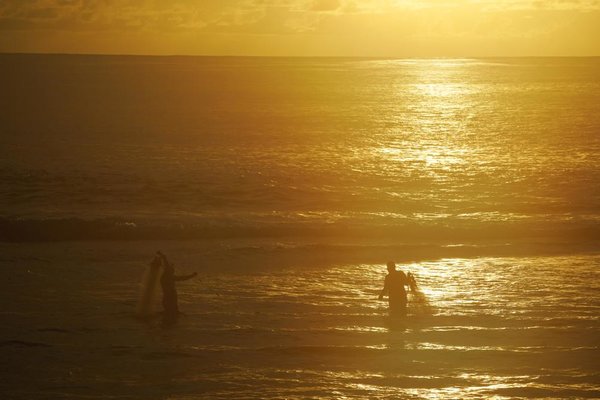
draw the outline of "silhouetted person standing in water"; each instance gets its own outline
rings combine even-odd
[[[402,271],[397,271],[395,263],[390,260],[387,264],[388,275],[385,278],[384,286],[379,296],[380,301],[386,293],[388,295],[389,309],[390,316],[406,316],[407,299],[407,295],[405,287],[406,286],[412,287],[411,282],[412,275],[408,276]]]
[[[198,273],[193,273],[189,275],[176,276],[174,272],[174,266],[169,263],[165,255],[159,252],[158,253],[162,262],[163,268],[163,272],[160,279],[160,282],[163,294],[162,302],[164,310],[164,321],[167,323],[172,323],[176,322],[179,313],[177,295],[175,284],[175,282],[187,280],[195,277]]]

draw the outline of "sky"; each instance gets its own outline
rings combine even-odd
[[[191,55],[316,56],[421,57],[527,56],[600,56],[600,0],[0,0],[0,52]]]

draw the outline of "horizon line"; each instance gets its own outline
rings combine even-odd
[[[407,56],[389,55],[367,56],[345,55],[333,55],[329,56],[325,55],[239,55],[197,54],[147,54],[125,53],[81,53],[59,52],[6,52],[0,51],[0,56],[9,55],[23,55],[68,56],[94,56],[117,57],[193,57],[220,58],[296,58],[300,59],[305,58],[336,58],[340,59],[344,58],[361,59],[455,59],[478,59],[501,58],[596,58],[600,58],[600,55],[546,55],[514,56],[499,55],[475,56]]]

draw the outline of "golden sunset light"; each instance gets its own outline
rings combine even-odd
[[[369,399],[380,400],[579,399],[600,397],[600,0],[0,0],[0,282],[0,351],[0,400],[95,399],[160,400]]]
[[[141,1],[119,0],[5,0],[0,3],[0,52],[103,53],[108,54],[312,56],[475,57],[504,56],[600,56],[600,1],[596,0],[205,0]]]

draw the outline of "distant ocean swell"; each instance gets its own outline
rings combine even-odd
[[[556,245],[584,248],[589,245],[592,249],[600,236],[600,226],[592,215],[586,218],[557,215],[522,218],[474,216],[469,218],[461,215],[438,217],[431,215],[417,215],[395,218],[383,216],[347,215],[342,217],[329,215],[309,216],[302,214],[275,215],[270,213],[239,216],[214,216],[151,220],[147,219],[101,218],[94,219],[72,218],[0,218],[0,242],[49,242],[78,240],[125,241],[130,240],[267,239],[275,243],[279,241],[290,241],[302,243],[330,243],[368,245],[428,244],[435,245],[472,244],[477,246],[485,244],[517,245],[521,243],[545,243],[549,248]]]

